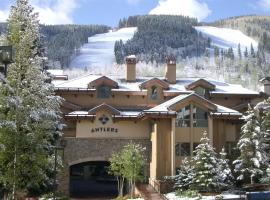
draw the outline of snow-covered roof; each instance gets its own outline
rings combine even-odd
[[[237,111],[223,106],[216,104],[215,104],[217,107],[217,111],[212,114],[217,115],[222,115],[226,114],[238,116],[242,116],[242,115],[241,113]]]
[[[136,116],[134,117],[140,116],[138,115],[142,112],[138,111],[121,111],[119,115],[120,116]],[[93,115],[89,115],[88,111],[75,111],[68,113],[67,117],[68,116],[91,116]]]
[[[46,71],[52,75],[56,76],[60,76],[64,75],[64,74],[63,70],[59,70],[51,69],[53,70],[48,70]]]
[[[215,86],[215,90],[209,93],[216,94],[236,94],[255,95],[259,95],[259,93],[255,91],[250,90],[240,85],[235,84],[231,84],[206,78],[203,78],[207,81]],[[68,89],[72,90],[73,89],[77,90],[84,89],[88,89],[88,84],[93,81],[103,76],[100,75],[95,75],[89,74],[91,75],[86,75],[81,77],[65,81],[58,82],[52,81],[57,89]],[[128,92],[137,91],[142,91],[140,85],[144,82],[153,78],[154,77],[139,77],[136,82],[126,82],[122,77],[116,76],[109,76],[107,77],[117,82],[119,87],[117,89],[113,89],[113,91],[124,91]],[[198,80],[198,78],[178,78],[176,84],[169,84],[169,89],[163,91],[166,93],[191,93],[193,91],[187,90],[185,86],[190,84]],[[164,78],[159,77],[162,81]]]

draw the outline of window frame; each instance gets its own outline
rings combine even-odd
[[[177,110],[177,114],[175,124],[176,127],[184,128],[188,128],[191,127],[191,106],[190,104],[182,108],[178,111]],[[186,116],[185,114],[188,110],[188,114]]]
[[[175,156],[182,157],[187,157],[191,156],[191,144],[188,142],[177,142],[175,145]],[[186,147],[187,149],[184,148]]]
[[[193,105],[192,113],[193,115],[193,127],[196,128],[208,128],[208,112],[197,106]],[[204,117],[205,118],[198,118],[199,115],[197,114],[199,113],[198,110],[201,111],[203,111]],[[197,123],[199,122],[204,122],[202,123]]]
[[[102,85],[98,86],[96,90],[97,94],[97,98],[100,99],[106,99],[110,97],[111,93],[111,87],[110,87],[106,85]],[[105,89],[108,91],[103,90]],[[106,94],[103,93],[106,92]]]
[[[154,86],[151,86],[150,95],[150,99],[153,100],[157,100],[158,98],[158,87],[156,85],[152,85]]]

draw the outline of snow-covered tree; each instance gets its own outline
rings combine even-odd
[[[234,178],[232,174],[232,172],[229,165],[229,160],[226,158],[227,154],[224,148],[222,148],[222,150],[219,154],[218,164],[218,168],[219,174],[218,172],[219,183],[219,187],[221,190],[226,189],[233,186],[233,182]]]
[[[192,188],[196,189],[200,191],[213,191],[218,189],[218,172],[218,162],[216,154],[213,148],[209,143],[209,139],[207,136],[207,132],[204,132],[203,136],[200,141],[200,143],[196,148],[194,152],[195,156],[193,157],[194,175],[192,183]]]
[[[264,150],[261,144],[262,140],[262,136],[261,127],[260,123],[259,123],[257,114],[254,109],[253,110],[250,106],[244,117],[245,123],[241,129],[241,135],[236,147],[240,150],[240,156],[233,162],[235,166],[235,170],[238,174],[238,178],[236,179],[246,181],[250,179],[251,183],[252,182],[263,174],[262,167],[262,163],[264,155]]]
[[[19,191],[27,194],[25,195],[38,195],[45,192],[53,187],[54,167],[54,147],[57,141],[61,136],[61,130],[63,125],[60,122],[60,104],[61,98],[54,95],[54,89],[52,84],[48,83],[48,78],[42,71],[42,66],[44,59],[40,40],[38,15],[33,12],[33,8],[29,5],[28,0],[17,0],[15,4],[11,9],[8,21],[8,30],[7,39],[8,44],[13,46],[16,51],[14,63],[9,66],[7,78],[9,84],[13,91],[8,93],[5,87],[1,87],[0,110],[1,108],[0,141],[0,170],[1,176],[0,181],[9,193],[12,199],[17,199],[16,195]]]
[[[190,161],[186,158],[182,161],[180,168],[177,173],[178,173],[175,177],[175,183],[174,187],[182,191],[184,190],[188,190],[192,183],[194,175],[193,170],[193,166]]]

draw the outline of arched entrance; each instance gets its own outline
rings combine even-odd
[[[108,170],[109,162],[107,161],[93,161],[89,162],[85,162],[77,164],[70,166],[70,194],[72,197],[89,198],[107,197],[112,198],[117,196],[117,179],[113,176],[108,174]]]

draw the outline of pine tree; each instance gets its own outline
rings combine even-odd
[[[263,161],[262,162],[264,173],[264,175],[267,175],[267,169],[270,165],[270,99],[268,99],[263,102],[257,104],[256,107],[259,111],[260,115],[262,115],[261,119],[262,129],[262,141],[260,145],[263,149],[264,154],[262,157]]]
[[[262,162],[263,150],[261,146],[261,142],[262,138],[261,129],[258,119],[254,110],[250,106],[244,117],[245,123],[241,129],[241,135],[236,147],[240,150],[240,156],[233,163],[235,166],[235,170],[238,174],[237,179],[246,182],[250,179],[252,184],[255,179],[260,177],[263,173],[261,166]]]
[[[178,173],[175,177],[175,183],[174,187],[182,191],[184,190],[188,190],[192,183],[194,175],[193,171],[193,167],[191,163],[185,158],[182,162],[182,163],[179,170],[178,169]]]
[[[249,57],[248,56],[248,50],[246,46],[244,53],[245,58]]]
[[[234,178],[231,171],[229,164],[229,160],[227,158],[226,160],[227,153],[226,153],[224,148],[221,149],[223,150],[219,153],[220,157],[218,160],[218,167],[219,175],[218,173],[219,179],[219,187],[221,190],[228,189],[228,188],[233,186],[233,182]]]
[[[61,136],[61,130],[63,125],[60,122],[60,98],[54,95],[54,89],[52,84],[48,83],[48,77],[42,72],[43,52],[40,41],[38,16],[33,12],[33,8],[29,5],[28,0],[17,0],[14,6],[12,7],[8,21],[8,44],[13,46],[16,50],[14,63],[10,65],[7,77],[9,84],[13,91],[8,93],[4,87],[1,88],[0,110],[1,109],[0,143],[2,148],[0,150],[0,167],[1,177],[0,181],[12,197],[12,199],[17,199],[16,195],[19,191],[24,192],[28,195],[38,195],[48,191],[52,186],[54,171],[53,147]]]
[[[250,54],[252,58],[255,58],[256,57],[255,53],[252,42],[250,48]]]
[[[193,157],[192,161],[194,165],[194,175],[192,183],[192,188],[196,189],[200,191],[213,191],[217,190],[219,185],[218,174],[218,162],[216,154],[213,148],[209,143],[209,139],[207,136],[207,132],[204,132],[202,139],[201,137],[200,143],[196,148],[194,152],[195,156]]]
[[[242,58],[241,46],[239,42],[238,47],[238,57],[240,61]]]

